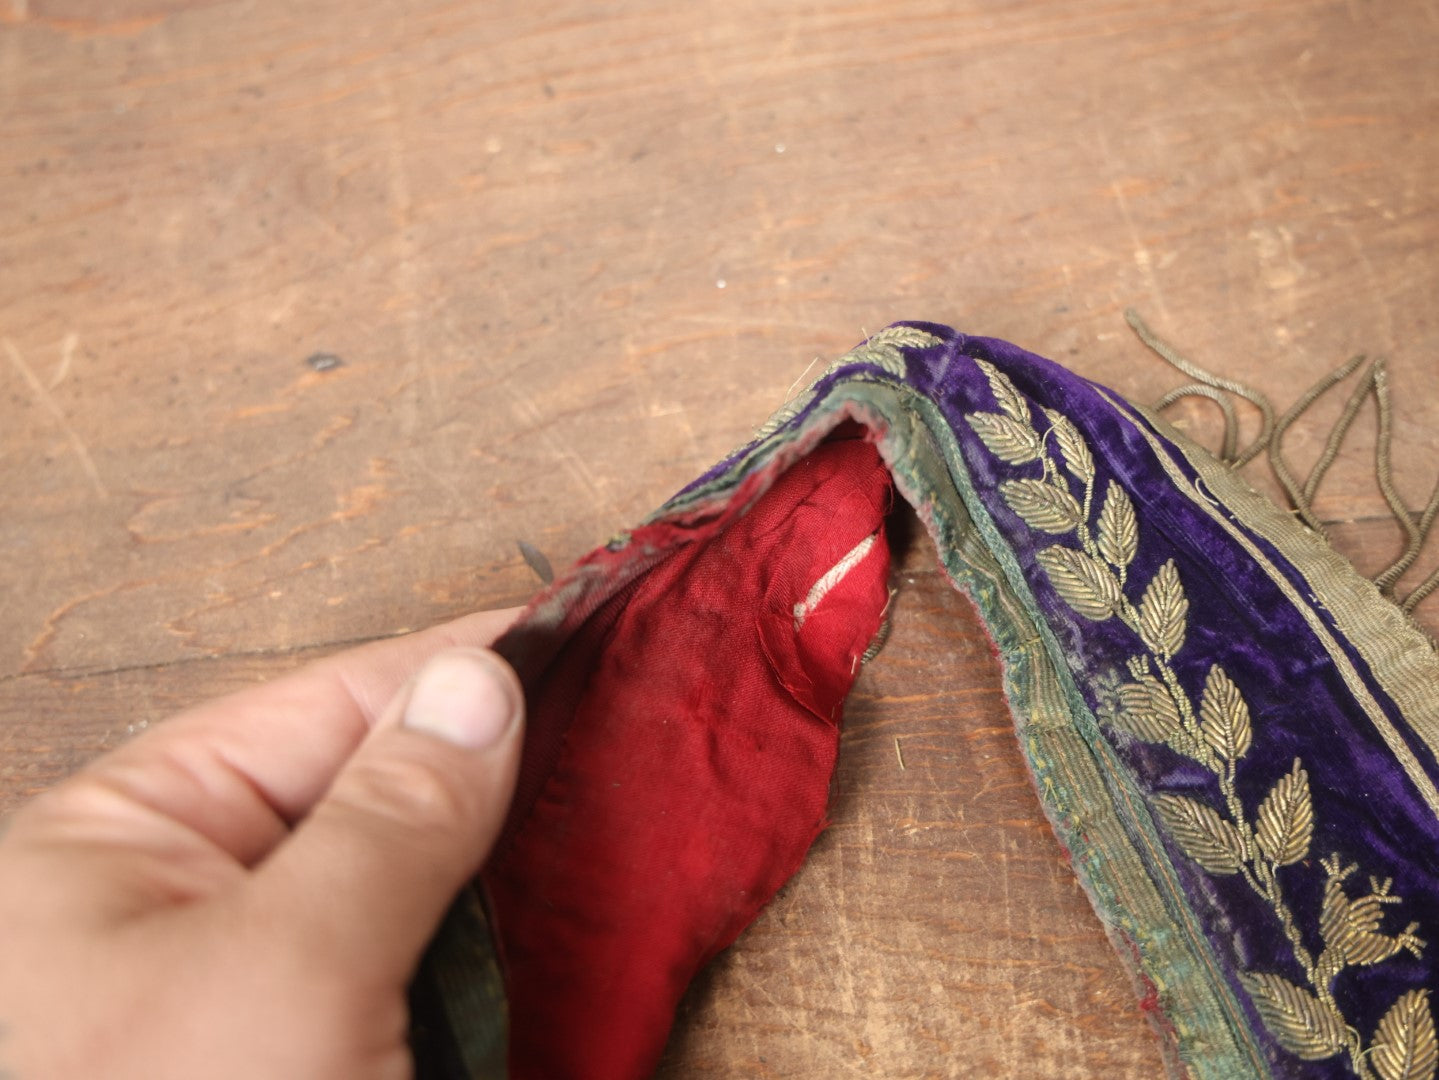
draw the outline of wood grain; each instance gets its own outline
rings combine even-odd
[[[1200,362],[1251,381],[1283,403],[1355,351],[1388,356],[1396,403],[1397,484],[1411,506],[1424,503],[1439,454],[1439,275],[1430,256],[1439,237],[1439,11],[1430,0],[1383,4],[1297,0],[950,2],[448,3],[0,0],[0,719],[0,805],[10,807],[183,703],[276,673],[323,651],[525,597],[534,585],[516,537],[564,565],[646,512],[749,434],[811,364],[896,318],[928,318],[1017,341],[1143,402],[1180,381],[1133,341],[1119,315],[1131,303]],[[1159,1060],[1133,996],[1029,791],[981,627],[919,552],[910,556],[896,637],[865,676],[851,710],[832,828],[795,882],[690,995],[666,1062],[665,1076],[1153,1076]],[[1366,419],[1318,503],[1336,545],[1369,573],[1393,559],[1399,535],[1371,481],[1372,420]],[[1312,462],[1336,398],[1289,438],[1294,460]],[[1174,419],[1213,442],[1213,417],[1199,402],[1175,407]]]

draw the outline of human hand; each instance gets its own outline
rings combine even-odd
[[[518,614],[513,610],[481,613],[435,629],[336,655],[274,682],[200,706],[160,725],[83,770],[13,815],[0,842],[0,1076],[22,1080],[58,1078],[401,1080],[412,1075],[405,991],[423,950],[457,891],[478,869],[500,830],[512,795],[523,729],[523,695],[513,671],[487,648]]]

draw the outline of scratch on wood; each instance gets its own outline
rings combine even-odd
[[[613,505],[582,457],[564,440],[553,434],[549,429],[551,422],[527,395],[506,383],[501,383],[501,387],[509,398],[512,413],[522,421],[530,425],[534,432],[558,457],[560,466],[585,490],[593,506],[604,510],[607,516],[618,516]],[[478,357],[490,372],[495,372],[481,352]]]
[[[76,17],[72,18],[48,16],[31,12],[29,0],[9,0],[8,10],[0,8],[0,25],[16,25],[25,24],[44,27],[73,38],[82,39],[98,37],[122,38],[135,36],[163,22],[166,16],[156,15],[110,20]]]
[[[906,766],[902,751],[901,745],[899,737],[895,737],[894,742],[896,756],[899,767],[902,771],[906,770]]]
[[[414,200],[408,158],[407,134],[402,105],[396,92],[394,72],[386,68],[380,83],[386,108],[385,122],[389,192],[397,262],[396,275],[405,302],[400,321],[402,342],[409,365],[425,382],[431,410],[438,409],[442,394],[429,354],[420,338],[418,300],[421,293],[421,267],[418,261],[424,252],[414,236]]]
[[[48,388],[52,390],[58,386],[69,373],[73,360],[74,353],[78,340],[78,335],[70,331],[63,340],[61,347],[61,359],[54,374],[51,379]]]
[[[1111,178],[1110,188],[1124,225],[1129,235],[1135,263],[1144,279],[1158,310],[1163,314],[1167,309],[1154,265],[1153,254],[1143,242],[1135,219],[1130,209],[1123,187],[1118,178]],[[1106,131],[1101,127],[1097,132],[1097,142],[1103,158],[1106,171],[1113,177],[1118,164],[1112,156]]]
[[[19,372],[43,407],[49,411],[69,440],[84,470],[101,499],[108,499],[109,494],[88,451],[87,447],[47,389],[24,360],[18,349],[10,339],[6,338],[4,342],[13,367]]]
[[[71,599],[62,604],[47,615],[39,631],[22,652],[22,663],[18,674],[45,673],[34,666],[41,653],[57,636],[61,620],[82,605],[126,591],[141,589],[155,584],[157,579],[142,579],[133,581],[115,583],[107,587]]]

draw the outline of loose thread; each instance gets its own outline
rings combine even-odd
[[[874,637],[859,659],[859,662],[866,665],[872,661],[884,647],[888,640],[892,629],[893,620],[891,608],[898,592],[897,588],[889,587],[886,602],[881,612],[881,623]]]

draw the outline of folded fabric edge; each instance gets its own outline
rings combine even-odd
[[[1271,1075],[1264,1050],[1190,907],[1141,794],[1114,753],[1079,690],[1016,562],[972,486],[955,437],[931,401],[899,381],[904,371],[872,363],[873,353],[837,360],[797,402],[783,409],[757,440],[655,513],[653,522],[700,507],[747,476],[801,456],[847,419],[868,428],[903,495],[914,507],[934,541],[949,579],[976,604],[1003,664],[1006,694],[1024,757],[1043,808],[1105,929],[1130,974],[1143,1010],[1158,1034],[1171,1075],[1217,1080]]]
[[[716,521],[741,516],[776,478],[848,419],[862,423],[933,538],[950,580],[976,603],[1003,663],[1005,689],[1026,763],[1044,809],[1098,916],[1134,980],[1141,1005],[1160,1035],[1170,1073],[1204,1078],[1269,1076],[1266,1054],[1184,897],[1144,801],[1100,732],[1016,563],[969,480],[957,441],[932,401],[903,384],[904,367],[893,362],[894,352],[865,347],[837,361],[749,445],[668,502],[636,529],[588,556],[536,599],[500,647],[522,671],[542,669],[553,650],[605,597]],[[436,942],[435,955],[448,955],[451,977],[441,996],[467,1066],[460,1076],[481,1080],[503,1075],[503,1026],[477,1025],[470,1014],[477,986],[498,978],[483,920],[478,895],[468,891]],[[1203,459],[1208,453],[1191,446],[1185,452]],[[1282,512],[1251,491],[1274,515]]]

